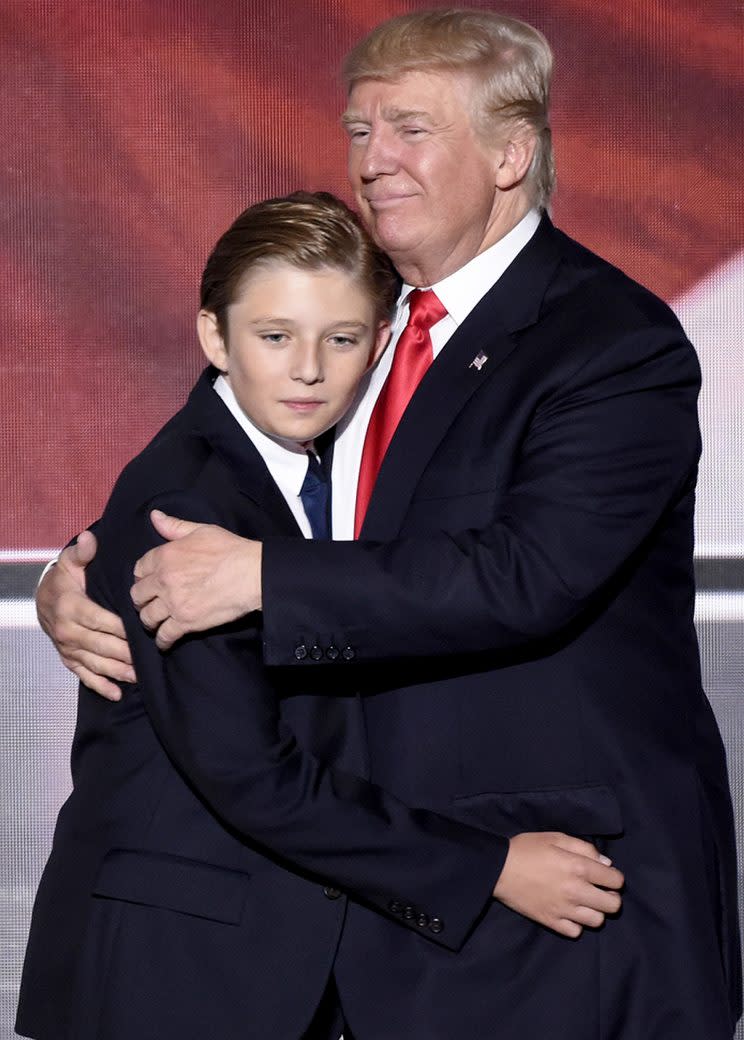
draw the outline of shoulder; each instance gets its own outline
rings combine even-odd
[[[124,467],[115,484],[106,511],[123,508],[128,502],[132,506],[177,488],[188,488],[197,483],[202,472],[212,457],[212,450],[208,442],[198,428],[193,425],[187,406],[170,419],[147,446]]]
[[[629,276],[619,268],[559,230],[553,230],[560,253],[560,262],[545,302],[548,308],[556,308],[568,312],[572,309],[606,326],[613,324],[618,332],[649,327],[663,328],[685,339],[685,334],[678,319],[669,305],[649,289]]]
[[[215,414],[221,406],[204,375],[193,389],[186,403],[155,435],[148,445],[125,466],[114,485],[101,521],[110,532],[126,535],[131,525],[137,526],[137,519],[148,514],[150,509],[157,505],[193,504],[208,499],[216,506],[231,492],[234,482],[222,454],[215,447]]]
[[[623,371],[650,364],[654,370],[650,378],[672,383],[683,382],[696,392],[700,378],[697,355],[677,317],[666,302],[618,268],[557,229],[552,229],[558,260],[543,298],[535,334],[547,357],[551,356],[564,375],[587,368],[585,373]]]

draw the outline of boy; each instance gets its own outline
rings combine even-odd
[[[93,597],[124,618],[139,681],[112,705],[82,686],[72,760],[74,791],[60,813],[52,852],[37,896],[21,991],[17,1030],[39,1040],[144,1040],[149,1037],[294,1038],[303,1035],[326,985],[345,910],[341,888],[397,923],[439,944],[445,957],[459,948],[493,897],[567,935],[578,935],[589,911],[591,924],[619,908],[623,876],[588,844],[564,835],[518,835],[513,841],[402,803],[377,787],[323,763],[297,746],[285,720],[300,701],[288,680],[270,680],[262,668],[256,617],[183,641],[163,656],[140,624],[129,595],[134,561],[158,541],[148,517],[157,508],[258,538],[277,533],[327,536],[328,490],[313,442],[346,412],[361,378],[385,347],[397,284],[391,267],[343,204],[327,195],[298,194],[253,206],[219,240],[204,271],[198,333],[210,365],[185,406],[122,473],[96,531],[102,548],[87,576]]]

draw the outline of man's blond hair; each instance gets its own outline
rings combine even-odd
[[[500,142],[526,130],[535,137],[535,152],[525,183],[533,204],[542,208],[546,206],[554,187],[555,175],[549,116],[549,97],[552,68],[552,52],[544,36],[527,23],[493,12],[465,9],[441,9],[398,16],[378,25],[350,51],[343,65],[344,80],[349,90],[359,80],[372,79],[392,81],[411,71],[438,71],[467,73],[474,83],[473,127],[486,143]]]

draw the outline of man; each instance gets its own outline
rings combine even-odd
[[[338,430],[333,461],[334,537],[358,542],[290,544],[285,538],[249,543],[214,528],[158,519],[158,530],[173,541],[140,560],[133,599],[164,649],[183,635],[262,608],[265,662],[338,677],[361,690],[345,732],[359,735],[354,766],[411,803],[451,810],[501,832],[560,828],[601,839],[628,879],[623,911],[611,925],[572,944],[493,906],[458,954],[445,954],[350,901],[333,971],[342,1007],[361,1038],[523,1037],[716,1040],[731,1037],[741,1006],[733,824],[723,748],[701,684],[693,623],[692,512],[699,439],[696,418],[698,362],[678,323],[665,304],[556,230],[544,213],[553,181],[548,109],[551,54],[541,35],[526,25],[486,12],[438,11],[392,19],[363,39],[347,60],[350,175],[360,212],[404,278],[394,339],[352,415]],[[64,655],[76,668],[100,667],[90,652],[128,659],[116,640],[62,639]],[[57,574],[40,593],[41,616],[53,635],[59,626],[49,602],[71,578]],[[67,591],[66,625],[86,622]]]

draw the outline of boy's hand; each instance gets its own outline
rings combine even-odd
[[[85,593],[85,568],[93,558],[97,548],[95,536],[90,531],[83,531],[76,544],[64,550],[57,561],[40,582],[36,596],[37,615],[42,628],[53,642],[64,664],[90,688],[110,700],[119,700],[122,692],[113,680],[135,682],[135,676],[122,622],[117,616],[94,603]]]
[[[526,832],[512,837],[506,861],[493,895],[511,909],[567,937],[577,938],[585,927],[596,928],[603,924],[606,915],[618,912],[622,901],[619,892],[624,883],[623,874],[589,842],[557,832]]]

